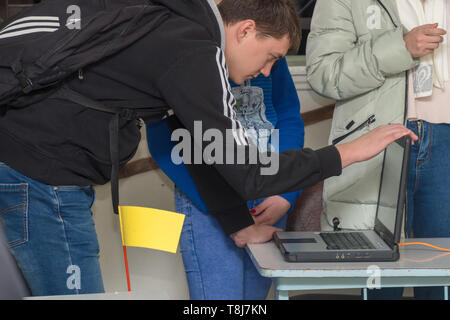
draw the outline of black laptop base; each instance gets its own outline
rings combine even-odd
[[[390,250],[370,250],[366,249],[356,250],[329,250],[317,252],[289,252],[285,245],[287,243],[293,243],[291,242],[286,242],[286,239],[280,239],[276,233],[274,233],[273,239],[275,243],[280,249],[285,261],[292,262],[370,262],[374,262],[397,261],[399,258],[399,252],[397,244]]]

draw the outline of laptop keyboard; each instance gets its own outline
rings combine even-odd
[[[320,235],[327,245],[327,250],[363,249],[376,249],[370,242],[364,234],[360,232],[336,232],[334,233],[320,233]]]

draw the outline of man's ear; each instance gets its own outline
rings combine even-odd
[[[238,42],[240,42],[253,35],[256,34],[256,25],[254,20],[248,19],[249,20],[244,20],[237,23],[237,29],[236,27],[237,34],[237,38]]]

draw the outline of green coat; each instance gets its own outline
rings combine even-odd
[[[400,21],[395,0],[382,0],[385,10],[379,1],[371,0],[317,0],[306,50],[308,81],[315,92],[337,101],[333,118],[329,143],[353,131],[343,142],[348,142],[379,125],[390,123],[404,123],[406,104],[406,86],[407,82],[406,71],[417,65],[418,61],[412,58],[405,45],[403,37],[406,32]],[[341,176],[326,180],[324,188],[324,211],[322,217],[322,226],[324,230],[331,229],[333,217],[338,217],[341,223],[339,227],[352,229],[373,228],[379,187],[382,159],[382,154],[371,160],[345,168]],[[362,130],[354,131],[360,124],[365,123],[371,116],[375,116],[375,122],[369,126],[365,126]]]

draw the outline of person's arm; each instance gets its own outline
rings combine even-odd
[[[380,32],[375,36],[371,36],[364,40],[360,40],[355,30],[351,7],[351,1],[339,0],[317,0],[306,49],[308,81],[314,90],[320,94],[336,100],[348,99],[382,86],[386,78],[391,75],[395,75],[410,69],[417,64],[407,49],[403,38],[405,29],[401,26],[395,28],[393,24],[391,28]]]
[[[341,173],[341,158],[336,148],[332,146],[315,151],[310,149],[296,150],[290,150],[272,155],[273,162],[264,165],[259,161],[253,164],[249,155],[256,147],[249,144],[245,131],[235,117],[233,110],[234,100],[227,81],[228,76],[222,51],[218,47],[199,48],[183,54],[182,58],[161,76],[158,85],[160,91],[163,97],[172,108],[179,119],[192,135],[197,131],[200,134],[210,129],[220,132],[224,141],[223,158],[224,164],[215,163],[214,167],[243,198],[250,200],[283,193],[295,191],[314,184],[321,180]],[[234,150],[235,154],[245,154],[243,164],[227,163],[225,159],[229,150]],[[227,139],[227,129],[230,134],[231,139]],[[194,124],[197,120],[197,130]],[[202,125],[199,131],[198,125]]]
[[[277,62],[272,71],[272,100],[277,116],[277,123],[275,128],[279,130],[279,151],[281,152],[292,149],[302,149],[304,145],[304,124],[300,114],[300,103],[296,89],[290,73],[286,59],[284,58]],[[287,200],[290,204],[290,208],[288,211],[292,210],[296,200],[301,191],[282,194],[280,196]]]
[[[296,150],[292,149],[273,155],[273,162],[265,165],[259,161],[253,163],[249,153],[258,148],[251,145],[245,137],[246,133],[232,111],[234,103],[227,80],[228,76],[222,51],[218,47],[199,48],[183,54],[182,58],[170,68],[159,79],[158,86],[162,96],[173,109],[176,115],[191,134],[198,136],[210,129],[222,134],[225,147],[222,151],[224,163],[214,163],[213,167],[242,198],[248,200],[299,190],[332,176],[339,175],[344,167],[354,162],[363,161],[373,157],[402,135],[412,134],[406,127],[393,125],[380,127],[352,142],[335,147],[329,146],[315,151],[310,149]],[[263,242],[269,240],[276,229],[270,226],[252,225],[235,232],[231,236],[239,247],[253,241]],[[236,154],[244,154],[243,164],[227,163],[225,153],[231,149]],[[231,139],[227,139],[227,129],[230,133]],[[209,146],[209,143],[203,143],[203,147]]]
[[[342,164],[343,168],[354,163],[364,161],[373,157],[382,151],[391,143],[405,135],[409,135],[411,137],[413,145],[418,139],[418,137],[408,129],[402,125],[398,124],[380,126],[353,141],[347,143],[341,144],[337,146],[342,160]],[[252,226],[242,229],[235,233],[231,234],[231,237],[239,247],[243,247],[249,243],[258,243],[270,241],[272,239],[274,231],[266,228],[258,228],[258,225],[252,225]]]
[[[273,111],[276,115],[276,123],[275,128],[278,132],[278,141],[271,141],[277,152],[281,152],[292,149],[302,149],[304,142],[304,128],[303,121],[300,115],[300,104],[295,86],[288,68],[287,62],[284,57],[276,63],[272,69],[270,81],[271,85],[270,89],[270,93],[266,97],[271,99],[271,105],[273,105]],[[268,197],[251,211],[254,217],[256,223],[273,225],[282,217],[293,210],[297,198],[301,193],[301,191],[296,191],[275,196]]]

